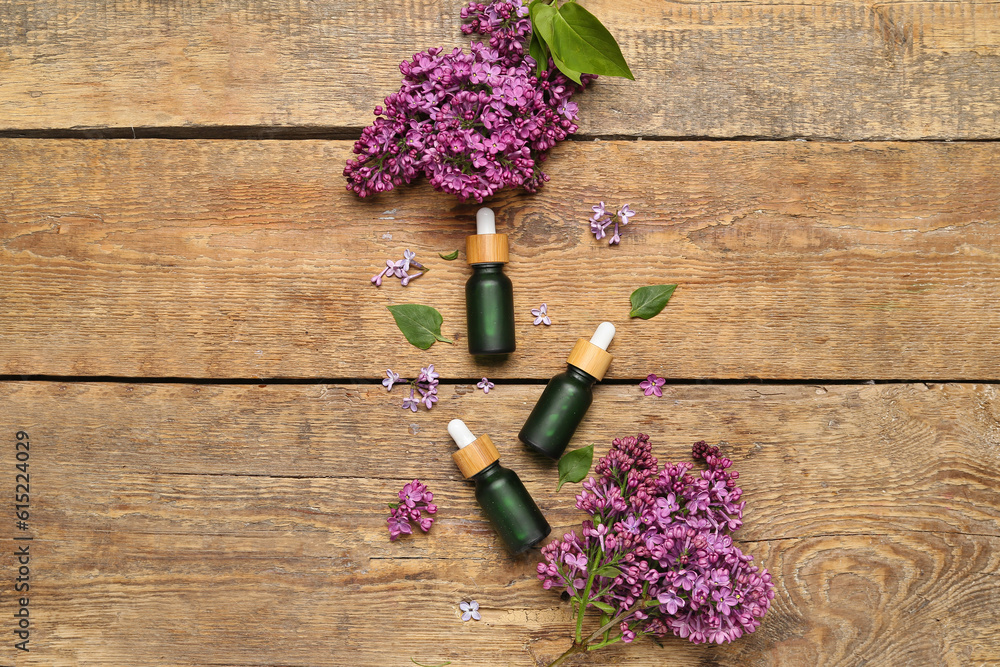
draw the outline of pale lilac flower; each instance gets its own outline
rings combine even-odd
[[[398,278],[402,278],[407,275],[403,267],[405,262],[404,260],[398,260],[393,263],[391,268],[391,272],[393,276]]]
[[[606,210],[605,202],[601,201],[598,205],[591,207],[594,213],[590,219],[590,230],[595,236],[595,241],[607,237],[607,230],[610,226],[614,225],[614,233],[609,239],[609,245],[619,244],[621,239],[621,231],[620,227],[628,224],[631,217],[635,216],[635,212],[631,210],[629,204],[624,205],[613,215]]]
[[[423,275],[423,272],[417,272],[417,273],[404,276],[401,280],[401,285],[405,287],[408,285],[411,280]]]
[[[432,364],[427,367],[420,369],[420,373],[416,379],[410,382],[410,396],[403,401],[402,408],[417,412],[418,406],[422,404],[429,410],[439,399],[437,394],[439,382],[439,375],[434,369],[434,365]],[[387,384],[387,380],[382,383]],[[419,393],[419,397],[415,394]]]
[[[662,388],[665,383],[665,378],[660,378],[654,374],[648,375],[646,380],[640,382],[639,386],[643,389],[646,396],[653,395],[658,397],[662,397]]]
[[[411,389],[409,398],[404,398],[402,405],[402,409],[409,409],[413,411],[413,412],[417,412],[420,401],[415,398],[414,388],[411,384]]]
[[[484,394],[488,394],[490,390],[496,386],[493,382],[489,381],[487,377],[483,377],[481,381],[477,384],[477,388],[482,389]]]
[[[388,378],[382,380],[382,384],[386,387],[387,391],[391,391],[392,387],[395,383],[400,382],[400,376],[392,371],[391,369],[387,369],[386,373]]]
[[[394,268],[394,263],[390,260],[386,260],[386,267],[382,271],[371,278],[371,282],[376,286],[381,286],[383,276],[390,274],[391,276],[391,272]]]
[[[590,219],[595,222],[600,220],[606,216],[605,204],[602,200],[599,204],[592,207],[594,214]]]
[[[403,270],[404,272],[409,270],[411,262],[415,257],[415,253],[408,249],[404,249]]]
[[[533,323],[536,326],[543,323],[547,326],[551,325],[551,320],[547,314],[547,307],[546,303],[542,303],[538,309],[532,309],[531,314],[536,317]]]
[[[411,280],[423,275],[423,271],[413,274],[408,273],[411,267],[415,267],[419,269],[427,269],[423,265],[415,261],[416,254],[409,249],[405,249],[403,259],[394,261],[392,260],[386,260],[386,267],[382,271],[371,278],[371,282],[377,287],[381,287],[383,277],[392,277],[399,278],[403,287],[407,286]]]
[[[463,601],[460,604],[460,608],[463,612],[462,619],[465,623],[471,619],[481,620],[481,615],[479,611],[479,604],[475,601],[471,601],[467,603]]]
[[[438,382],[439,374],[434,371],[434,365],[432,364],[425,368],[421,368],[421,372],[418,378],[418,381],[425,381],[436,385]]]
[[[420,400],[425,406],[429,410],[434,406],[432,405],[438,401],[438,397],[436,394],[436,388],[429,390],[420,389],[421,396]]]

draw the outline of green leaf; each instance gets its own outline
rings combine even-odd
[[[412,662],[420,667],[445,667],[449,665],[453,662],[449,661],[438,663],[430,664],[420,663],[416,661],[412,656],[410,661]]]
[[[616,609],[612,605],[594,600],[590,600],[590,604],[603,612],[607,614],[613,615],[616,613]],[[609,621],[605,620],[601,623],[601,627]],[[602,619],[604,616],[602,613]]]
[[[436,341],[452,343],[450,339],[444,338],[441,334],[442,317],[436,309],[428,306],[417,304],[400,304],[402,305],[386,306],[393,316],[399,329],[411,344],[421,349],[426,350]]]
[[[619,576],[622,574],[621,570],[613,566],[609,565],[605,565],[595,571],[595,575],[603,577],[612,578]]]
[[[457,259],[460,250],[456,250],[452,252],[447,254],[439,253],[439,257],[445,260],[451,261]]]
[[[551,23],[551,39],[543,32],[543,37],[552,51],[554,60],[558,56],[570,69],[599,75],[622,77],[635,80],[615,39],[596,17],[576,2],[568,2],[554,12],[549,19]]]
[[[533,30],[531,39],[529,43],[529,54],[536,62],[536,76],[540,79],[548,67],[548,48],[539,36],[537,30]],[[540,0],[534,0],[537,2]]]
[[[592,462],[594,445],[592,444],[567,453],[558,461],[559,482],[557,488],[557,492],[560,490],[562,485],[568,481],[574,483],[582,481],[587,475],[590,469]]]
[[[540,42],[547,47],[558,69],[571,79],[577,83],[581,83],[581,71],[576,71],[567,65],[553,46],[554,35],[553,22],[558,12],[555,6],[546,4],[540,0],[536,0],[529,6],[529,15],[531,19],[533,31],[533,36],[536,35],[540,38]]]
[[[643,319],[650,319],[661,311],[667,304],[677,286],[675,283],[640,287],[632,293],[630,298],[632,309],[628,317],[639,317]]]

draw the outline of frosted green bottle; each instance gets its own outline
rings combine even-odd
[[[448,431],[460,449],[452,455],[463,476],[475,482],[475,496],[480,505],[508,550],[515,555],[522,553],[543,540],[551,532],[551,527],[517,475],[499,464],[499,454],[488,435],[476,438],[462,420],[454,419],[448,425]]]
[[[469,352],[474,355],[498,355],[512,353],[516,347],[512,281],[503,273],[503,265],[509,261],[509,242],[506,234],[496,234],[495,229],[495,219],[493,211],[488,208],[481,208],[477,213],[477,234],[466,238],[467,261],[472,266],[473,274],[466,284],[467,328]]]
[[[557,460],[564,452],[574,433],[593,401],[593,385],[604,377],[612,359],[606,349],[615,335],[615,326],[609,322],[604,322],[598,327],[590,341],[579,339],[567,359],[567,370],[553,377],[547,385],[519,433],[518,437],[528,448]]]

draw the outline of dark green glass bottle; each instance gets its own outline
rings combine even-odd
[[[466,284],[466,292],[468,344],[470,353],[474,355],[493,355],[512,353],[516,348],[514,320],[513,290],[511,281],[503,272],[503,263],[481,263],[472,265],[473,274]]]
[[[515,321],[512,282],[503,272],[503,264],[509,260],[509,247],[507,234],[495,234],[495,219],[492,209],[482,207],[477,214],[477,234],[466,238],[467,262],[472,266],[473,273],[466,285],[467,325],[469,352],[474,355],[492,355],[507,354],[516,350]]]
[[[613,357],[605,351],[615,332],[614,326],[608,321],[600,325],[591,340],[579,339],[567,359],[567,370],[553,377],[547,385],[519,433],[518,437],[528,448],[557,460],[562,455],[576,430],[593,401],[593,385],[603,377]]]
[[[489,436],[484,435],[476,438],[461,420],[455,419],[448,424],[448,431],[460,449],[452,455],[464,477],[475,481],[475,497],[508,550],[515,555],[522,553],[543,540],[551,532],[551,527],[515,472],[500,465],[498,453]]]

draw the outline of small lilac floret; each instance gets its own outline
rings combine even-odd
[[[420,374],[410,384],[410,396],[403,401],[402,408],[417,412],[418,406],[422,405],[429,411],[439,399],[438,395],[439,375],[434,369],[434,365],[432,364],[427,367],[420,369]]]
[[[489,381],[487,377],[483,377],[481,381],[477,384],[477,388],[483,390],[484,394],[488,394],[495,386],[494,382]]]
[[[658,397],[662,397],[662,388],[665,383],[665,378],[660,378],[654,374],[649,374],[646,379],[638,384],[644,391],[645,396],[654,395]]]
[[[382,380],[382,384],[386,387],[387,391],[391,391],[393,384],[400,382],[400,376],[392,371],[391,369],[386,369],[387,378]]]
[[[551,320],[547,313],[547,307],[546,303],[542,303],[540,307],[536,309],[531,309],[531,313],[535,318],[533,325],[545,324],[547,326],[551,325]]]
[[[475,600],[468,602],[461,602],[459,606],[463,613],[462,618],[463,622],[469,621],[470,619],[481,620],[481,615],[479,611],[479,604]]]
[[[613,225],[615,230],[609,240],[609,245],[618,245],[621,240],[621,228],[629,223],[630,218],[634,216],[635,212],[631,210],[629,204],[625,204],[613,215],[608,212],[605,206],[605,202],[601,201],[598,205],[591,207],[594,213],[589,220],[590,230],[595,236],[595,240],[601,240],[607,236],[607,229]]]

